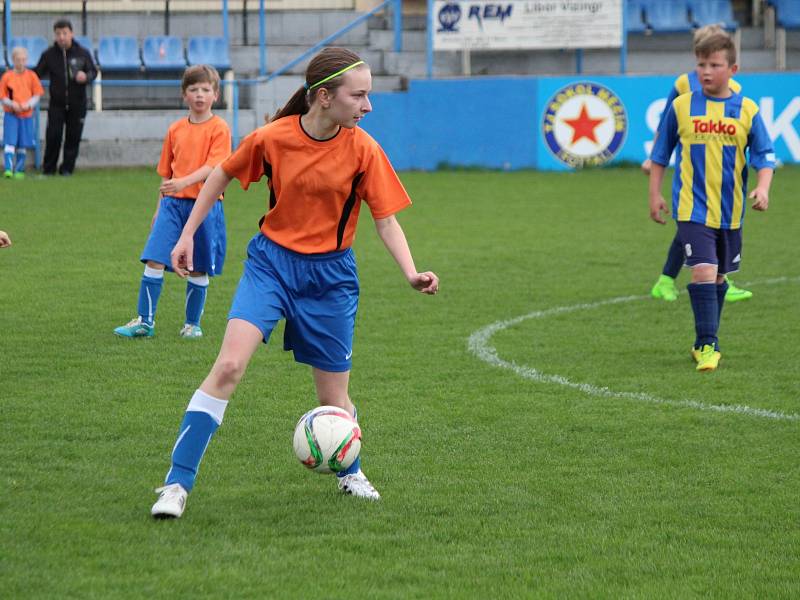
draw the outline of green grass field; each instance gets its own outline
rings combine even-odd
[[[564,598],[799,597],[800,593],[800,383],[797,366],[800,333],[799,168],[784,168],[777,172],[767,214],[747,214],[742,271],[735,280],[755,291],[753,300],[726,306],[720,331],[724,360],[715,374],[696,374],[689,353],[694,327],[683,272],[676,304],[645,298],[661,267],[675,225],[658,226],[647,219],[646,180],[633,168],[562,174],[476,171],[402,174],[415,205],[400,217],[420,268],[440,274],[441,294],[427,298],[411,290],[382,246],[365,211],[355,246],[363,284],[350,389],[364,428],[364,468],[384,498],[377,505],[340,496],[332,479],[304,471],[292,454],[291,437],[296,418],[315,404],[310,373],[281,350],[282,330],[256,355],[204,460],[186,512],[180,521],[155,522],[149,516],[186,404],[216,356],[246,247],[267,201],[264,191],[231,189],[226,200],[229,248],[225,274],[211,283],[201,342],[179,340],[185,284],[169,275],[162,294],[154,340],[125,340],[110,332],[134,316],[142,266],[138,261],[156,200],[157,175],[143,170],[78,172],[73,178],[0,182],[0,228],[10,232],[14,246],[0,252],[0,433],[0,598]],[[469,337],[497,322],[503,324],[482,340],[483,361]]]

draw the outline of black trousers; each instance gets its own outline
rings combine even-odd
[[[62,137],[64,137],[63,159],[58,172],[69,175],[73,172],[78,155],[80,142],[86,114],[86,106],[74,107],[55,106],[51,104],[48,111],[48,119],[46,131],[46,142],[43,163],[43,173],[48,174],[55,174],[61,147]],[[66,128],[66,136],[63,135]]]

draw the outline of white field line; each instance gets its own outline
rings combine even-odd
[[[492,336],[498,332],[530,319],[538,319],[560,314],[593,309],[609,305],[647,299],[650,296],[626,296],[590,303],[585,303],[536,311],[510,319],[495,322],[474,332],[468,339],[468,349],[479,358],[490,365],[510,370],[520,376],[538,382],[557,384],[581,391],[592,396],[629,400],[722,413],[733,413],[756,417],[787,421],[800,421],[800,414],[790,413],[752,407],[744,405],[715,405],[692,400],[673,400],[660,398],[647,393],[623,392],[593,385],[589,383],[573,382],[560,375],[543,373],[534,368],[500,358],[496,349],[490,343]],[[746,282],[742,286],[800,282],[800,278],[779,277],[755,282]]]

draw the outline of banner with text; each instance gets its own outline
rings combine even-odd
[[[484,49],[488,50],[527,49],[601,48],[621,47],[622,42],[622,0],[517,0],[503,1],[463,0],[435,0],[434,5],[434,50]]]
[[[638,164],[648,157],[659,118],[675,78],[662,76],[489,77],[447,80],[412,80],[407,92],[377,93],[371,95],[374,111],[365,118],[362,126],[380,142],[398,169],[434,169],[438,167],[477,167],[507,169],[567,170],[625,162]],[[744,93],[756,102],[780,162],[800,164],[800,73],[760,73],[749,75],[736,75]]]

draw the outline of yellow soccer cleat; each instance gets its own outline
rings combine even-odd
[[[699,349],[692,347],[690,351],[692,357],[695,363],[698,363],[700,358],[701,353],[700,349]]]
[[[715,349],[714,345],[704,345],[701,349],[692,351],[697,363],[696,370],[702,372],[716,370],[721,358],[721,353]],[[698,354],[695,356],[695,351]]]

